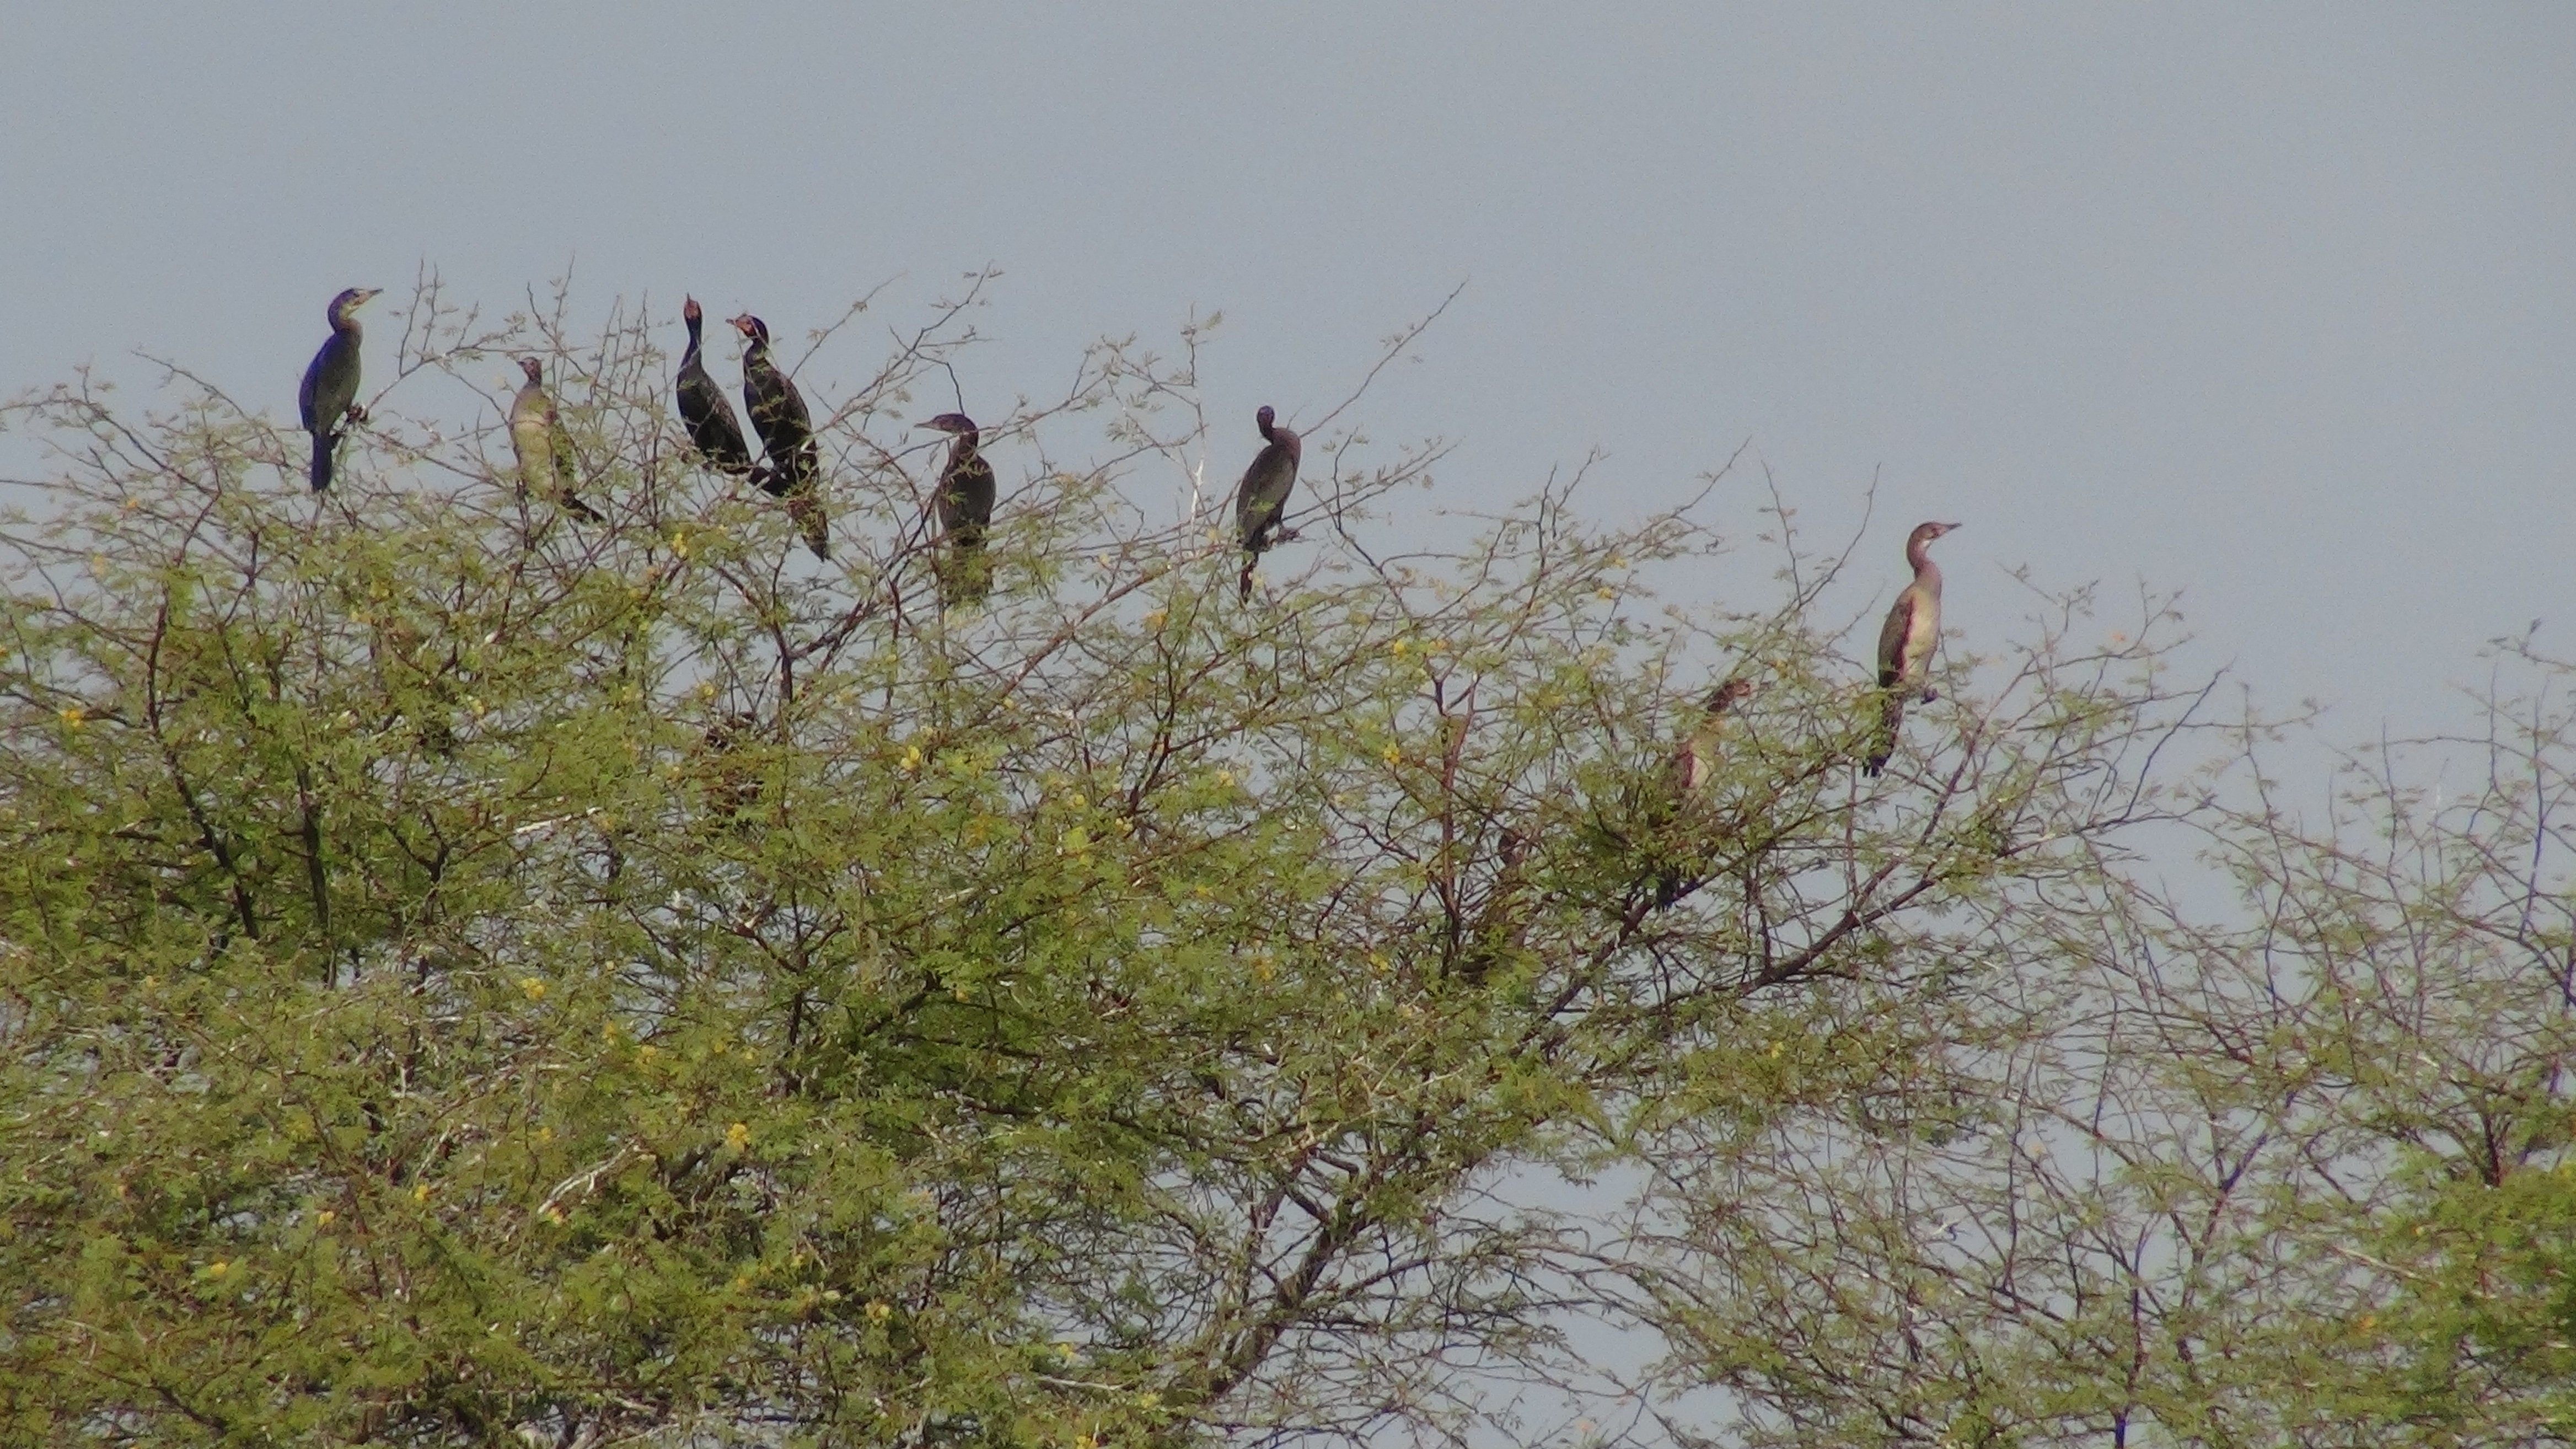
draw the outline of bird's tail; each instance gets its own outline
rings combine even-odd
[[[555,440],[554,470],[556,475],[556,498],[560,506],[587,522],[604,523],[605,517],[577,496],[578,478],[570,443],[559,434]]]
[[[313,452],[309,475],[311,490],[316,493],[324,492],[333,480],[334,452],[339,437],[336,429],[315,429],[312,435]]]
[[[788,494],[786,501],[788,513],[800,530],[807,546],[819,560],[830,561],[830,544],[827,513],[819,495],[810,488],[802,488]]]
[[[1905,704],[1904,693],[1898,689],[1890,689],[1884,692],[1881,708],[1881,718],[1864,765],[1865,774],[1872,777],[1880,775],[1894,752]]]
[[[935,564],[942,605],[950,608],[982,604],[989,595],[992,583],[990,564],[980,544],[957,541]]]

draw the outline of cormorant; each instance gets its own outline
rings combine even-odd
[[[702,363],[702,310],[693,298],[684,298],[683,315],[689,338],[677,375],[677,405],[692,442],[708,467],[730,475],[748,477],[754,474],[753,461],[742,430],[725,395]]]
[[[745,313],[730,320],[745,339],[744,392],[752,429],[761,437],[769,462],[764,488],[785,501],[789,514],[817,559],[829,560],[828,519],[819,486],[819,453],[807,408],[792,381],[775,364],[769,353],[769,330],[759,318]]]
[[[1926,683],[1930,657],[1940,638],[1942,575],[1927,553],[1929,544],[1961,525],[1954,523],[1924,522],[1910,534],[1905,554],[1915,576],[1894,602],[1882,628],[1877,651],[1882,718],[1864,767],[1867,775],[1878,776],[1893,754],[1906,700],[1918,692],[1926,703],[1938,696]]]
[[[310,488],[318,494],[332,482],[335,447],[343,434],[343,420],[364,421],[364,412],[356,402],[360,384],[361,328],[355,312],[380,289],[349,288],[334,297],[327,312],[332,333],[313,358],[302,379],[298,398],[302,425],[313,437]]]
[[[532,357],[520,361],[527,380],[518,392],[511,407],[509,425],[517,460],[522,498],[532,491],[590,522],[602,522],[604,517],[578,498],[574,450],[555,401],[543,385],[541,361]]]
[[[989,561],[984,554],[985,539],[996,499],[996,476],[990,463],[979,455],[980,434],[976,424],[966,415],[952,411],[915,426],[950,433],[953,440],[938,479],[934,502],[942,533],[953,551],[940,572],[942,601],[946,604],[980,603],[990,591]]]
[[[1736,705],[1755,691],[1751,680],[1735,676],[1715,688],[1703,701],[1697,722],[1670,759],[1667,778],[1668,799],[1640,811],[1640,823],[1657,860],[1655,903],[1659,909],[1679,899],[1692,876],[1705,872],[1710,850],[1703,838],[1724,824],[1704,802],[1702,792],[1716,775],[1725,733]]]
[[[1275,424],[1275,410],[1266,404],[1257,410],[1257,427],[1267,443],[1244,473],[1237,496],[1238,525],[1242,546],[1248,556],[1241,574],[1239,596],[1248,601],[1252,591],[1254,570],[1261,552],[1294,534],[1280,531],[1285,505],[1296,481],[1301,455],[1301,443],[1297,434]]]
[[[1753,681],[1741,677],[1731,678],[1713,690],[1702,703],[1700,718],[1692,731],[1675,752],[1671,766],[1672,790],[1676,798],[1686,800],[1702,789],[1714,775],[1727,719],[1735,706],[1754,692]]]

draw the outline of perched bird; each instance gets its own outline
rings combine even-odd
[[[758,767],[741,759],[736,753],[743,745],[758,743],[761,731],[757,716],[734,711],[704,730],[700,755],[708,802],[724,819],[738,815],[756,802],[762,785]]]
[[[1240,580],[1240,598],[1248,600],[1252,591],[1253,572],[1261,552],[1294,534],[1280,532],[1286,503],[1296,481],[1301,455],[1301,443],[1297,433],[1275,425],[1275,410],[1266,404],[1257,410],[1257,427],[1267,443],[1246,470],[1238,489],[1237,510],[1241,545],[1248,555]]]
[[[1456,977],[1468,986],[1481,985],[1498,965],[1522,952],[1529,928],[1527,902],[1523,899],[1531,842],[1516,828],[1506,824],[1499,831],[1490,885],[1457,955]]]
[[[976,424],[966,415],[952,411],[915,426],[952,434],[952,443],[938,479],[934,502],[943,535],[952,550],[940,573],[942,602],[948,604],[981,602],[990,591],[989,561],[984,556],[985,538],[996,499],[996,476],[990,463],[979,455],[980,434]]]
[[[1915,576],[1896,599],[1882,628],[1877,651],[1882,718],[1864,767],[1866,775],[1877,776],[1892,756],[1907,698],[1918,693],[1925,703],[1938,697],[1926,683],[1929,659],[1940,638],[1942,575],[1927,553],[1931,543],[1961,525],[1955,523],[1923,522],[1911,532],[1905,554]]]
[[[1716,687],[1704,699],[1692,731],[1675,750],[1667,766],[1665,794],[1661,800],[1650,800],[1638,813],[1639,830],[1656,873],[1654,900],[1658,909],[1680,899],[1706,869],[1715,821],[1702,793],[1716,776],[1727,728],[1735,707],[1755,691],[1752,681],[1736,676]]]
[[[754,475],[753,459],[740,426],[720,387],[705,368],[702,357],[702,310],[693,298],[684,298],[683,316],[689,338],[677,375],[677,402],[691,441],[708,467],[729,475],[749,477]]]
[[[1727,718],[1737,704],[1755,692],[1751,680],[1732,677],[1712,691],[1703,702],[1699,718],[1691,734],[1678,746],[1671,763],[1672,794],[1683,801],[1699,793],[1714,776]]]
[[[561,420],[558,406],[543,384],[541,362],[533,357],[520,361],[527,380],[516,395],[509,416],[510,433],[517,457],[521,497],[535,492],[587,521],[602,522],[604,517],[577,497],[574,448]]]
[[[744,360],[744,394],[752,427],[761,439],[769,461],[763,488],[781,498],[817,559],[829,559],[828,519],[820,491],[819,452],[807,407],[791,380],[776,365],[770,354],[768,328],[759,318],[745,313],[730,320],[747,342]]]
[[[309,482],[314,493],[326,490],[332,480],[335,449],[343,433],[343,420],[364,421],[364,413],[356,401],[359,389],[362,331],[354,313],[380,289],[349,288],[333,298],[327,313],[332,333],[313,358],[302,378],[299,394],[301,421],[314,440]]]

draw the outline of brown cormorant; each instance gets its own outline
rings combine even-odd
[[[1942,575],[1927,553],[1929,544],[1961,525],[1928,521],[1917,526],[1909,537],[1905,553],[1914,577],[1894,602],[1884,623],[1877,647],[1878,685],[1882,698],[1880,724],[1864,766],[1866,775],[1878,776],[1893,754],[1905,704],[1917,692],[1925,703],[1938,697],[1926,682],[1930,657],[1940,638]]]
[[[542,383],[542,363],[533,357],[520,360],[527,380],[514,398],[509,417],[510,432],[517,457],[521,497],[534,491],[589,522],[602,522],[604,517],[578,498],[574,448],[561,420],[558,405]]]

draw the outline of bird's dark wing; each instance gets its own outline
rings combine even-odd
[[[693,444],[712,468],[729,473],[748,473],[752,462],[748,445],[730,405],[712,377],[699,365],[683,368],[678,387],[679,408]]]
[[[1910,587],[1900,594],[1887,616],[1878,643],[1879,688],[1896,689],[1905,678],[1909,662],[1905,657],[1906,644],[1912,632],[1914,613],[1919,601],[1918,592]]]

